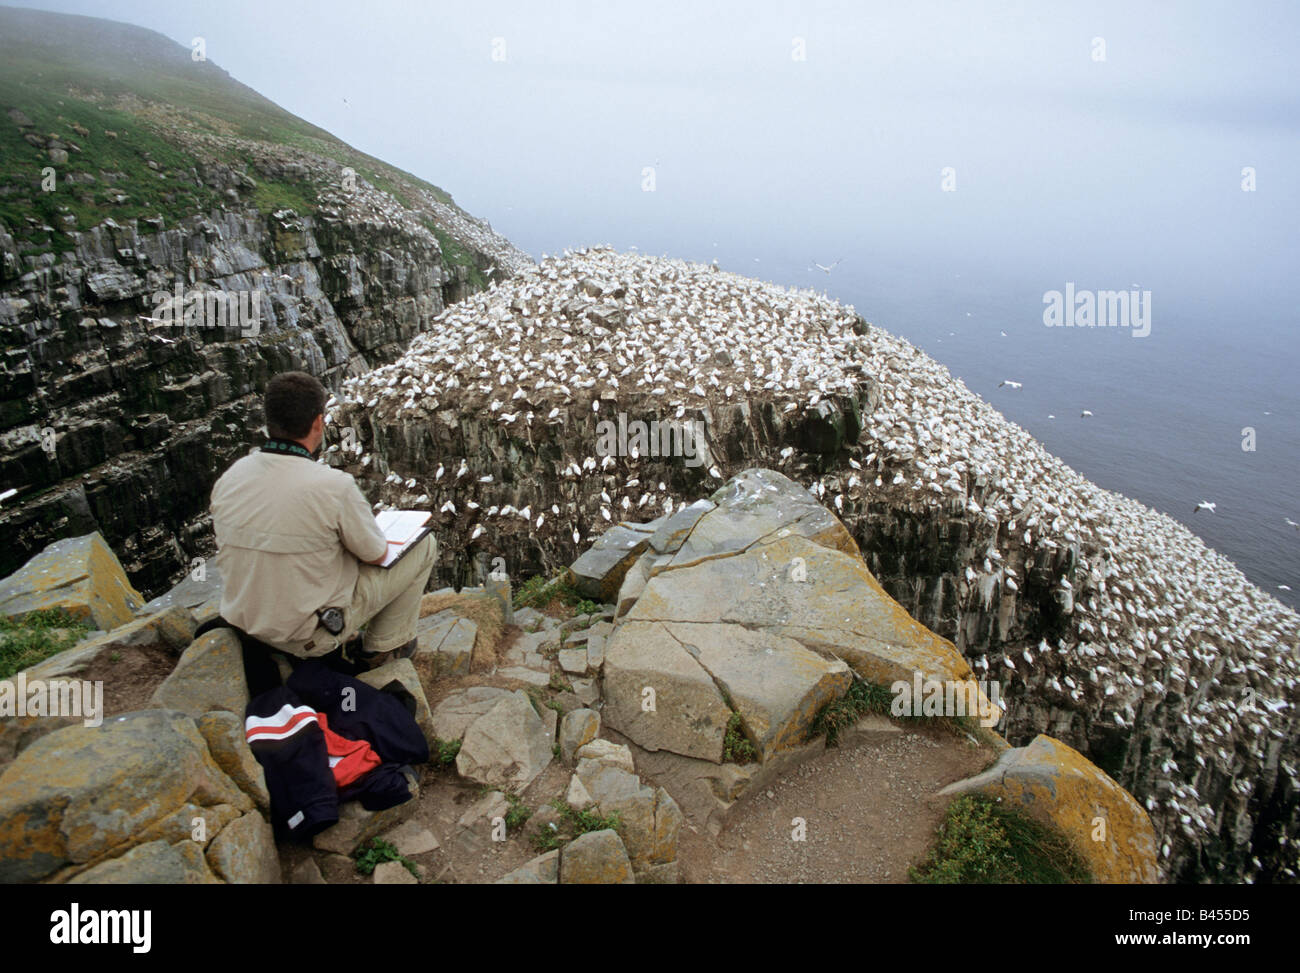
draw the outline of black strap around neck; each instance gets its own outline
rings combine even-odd
[[[285,455],[291,455],[313,460],[312,454],[304,447],[297,442],[279,439],[270,439],[259,449],[263,452]]]

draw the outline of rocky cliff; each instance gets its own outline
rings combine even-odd
[[[0,508],[0,575],[12,571],[54,539],[98,529],[122,558],[135,586],[154,594],[210,548],[206,503],[215,476],[258,439],[260,392],[269,376],[291,367],[309,370],[330,385],[392,359],[448,305],[528,265],[529,258],[459,207],[442,190],[365,155],[281,109],[160,34],[112,22],[5,8],[0,11],[0,359],[0,490],[17,490]],[[226,297],[243,316],[212,320]],[[169,318],[163,298],[180,297],[182,314]]]
[[[977,674],[1002,683],[1008,741],[1021,745],[1046,732],[1090,757],[1144,803],[1160,835],[1160,865],[1167,878],[1180,881],[1295,880],[1298,869],[1294,840],[1300,828],[1295,714],[1300,619],[1172,519],[1087,482],[913,346],[865,323],[854,311],[813,293],[788,291],[701,265],[597,250],[565,255],[445,312],[436,331],[416,339],[401,360],[345,385],[332,417],[338,431],[332,454],[388,503],[435,509],[446,538],[441,577],[458,583],[482,575],[498,556],[516,578],[561,567],[610,522],[672,511],[745,466],[774,466],[801,482],[848,526],[875,578],[914,618],[955,643]],[[651,420],[658,434],[629,432]]]

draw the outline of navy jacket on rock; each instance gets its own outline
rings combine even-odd
[[[278,837],[309,838],[337,822],[339,802],[357,798],[367,810],[383,810],[410,799],[408,780],[401,770],[407,765],[428,762],[428,745],[414,718],[414,698],[396,681],[380,691],[311,659],[296,666],[285,686],[269,689],[253,698],[246,708],[245,731],[252,751],[264,769],[271,800],[272,822]],[[331,731],[353,740],[367,740],[384,763],[341,791],[336,785],[317,712],[325,714]]]

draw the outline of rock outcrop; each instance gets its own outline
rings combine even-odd
[[[1022,745],[1047,732],[1090,758],[1138,797],[1156,824],[1163,876],[1185,881],[1296,880],[1300,871],[1289,836],[1300,833],[1300,739],[1295,716],[1300,698],[1300,619],[1171,518],[1090,484],[920,351],[819,294],[790,291],[701,265],[599,249],[566,254],[449,311],[396,362],[344,385],[334,423],[362,431],[355,448],[334,454],[384,502],[406,507],[420,499],[440,515],[444,582],[471,583],[503,556],[512,575],[551,574],[569,564],[587,593],[608,561],[620,565],[630,597],[648,579],[650,542],[629,526],[589,564],[577,561],[592,538],[618,522],[673,515],[737,471],[754,466],[779,469],[838,514],[880,588],[926,629],[951,642],[978,676],[1001,682],[1008,739]]]
[[[1006,750],[992,768],[980,775],[950,786],[940,793],[957,794],[978,791],[1010,802],[1012,806],[1062,831],[1081,854],[1095,881],[1115,883],[1158,882],[1156,837],[1148,817],[1134,799],[1103,772],[1071,748],[1047,736],[1039,735],[1026,747]]]
[[[710,825],[782,769],[818,753],[808,740],[817,713],[846,693],[854,676],[883,687],[931,683],[972,686],[973,711],[995,722],[1002,717],[954,646],[911,619],[871,577],[844,526],[788,478],[771,470],[745,470],[712,494],[688,529],[665,531],[671,517],[634,527],[662,537],[658,549],[646,549],[645,582],[619,563],[609,562],[609,571],[627,574],[603,670],[604,720],[643,749],[658,753],[654,771],[700,807],[711,808]],[[1041,734],[1029,748],[1005,749],[997,764],[979,777],[950,786],[944,793],[984,790],[1002,794],[1066,835],[1100,882],[1153,882],[1158,880],[1155,833],[1145,812],[1127,792],[1081,754]],[[605,811],[618,810],[627,824],[623,839],[632,861],[646,867],[672,860],[655,858],[658,809],[636,777],[628,749],[597,740],[577,750],[578,766],[572,793]],[[741,733],[750,746],[755,762],[742,764],[733,753]],[[682,814],[669,796],[666,820],[680,822]],[[573,573],[593,559],[578,558]]]

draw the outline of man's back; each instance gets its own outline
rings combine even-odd
[[[290,647],[310,638],[317,625],[317,609],[349,605],[357,578],[359,561],[374,561],[384,554],[388,545],[353,477],[301,456],[257,451],[237,461],[216,483],[210,500],[218,549],[217,560],[224,581],[221,615],[244,631],[275,646]]]

